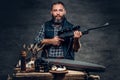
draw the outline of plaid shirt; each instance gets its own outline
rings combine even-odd
[[[53,57],[57,57],[55,58],[59,57],[63,57],[63,47],[61,46],[51,46],[48,51],[48,56],[52,58]],[[45,27],[46,26],[42,25],[38,35],[35,39],[35,42],[36,40],[38,44],[40,42],[44,39],[45,35]],[[61,30],[62,26],[57,26],[53,25],[54,29],[54,36],[57,36],[58,31]]]

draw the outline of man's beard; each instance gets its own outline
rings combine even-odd
[[[63,21],[65,17],[66,16],[59,16],[61,15],[53,16],[52,14],[52,19],[54,24],[56,25],[60,25]],[[59,19],[57,19],[57,17],[62,17]]]

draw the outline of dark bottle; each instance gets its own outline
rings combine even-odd
[[[21,51],[21,72],[25,72],[26,70],[26,55],[27,55],[26,51]]]
[[[35,61],[35,72],[39,72],[40,70],[40,61],[41,60],[37,59]]]

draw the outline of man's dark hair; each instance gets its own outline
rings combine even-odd
[[[58,2],[54,2],[51,6],[51,11],[53,7],[53,6],[57,4],[59,4],[63,5],[64,9],[65,7],[65,6],[63,2],[59,1]]]

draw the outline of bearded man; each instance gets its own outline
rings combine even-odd
[[[52,4],[51,7],[51,11],[50,11],[52,18],[51,20],[44,23],[41,27],[38,35],[35,39],[35,42],[38,44],[45,44],[45,47],[43,49],[42,54],[41,56],[46,58],[50,58],[65,59],[69,59],[74,60],[74,55],[75,57],[74,53],[76,50],[77,52],[80,47],[79,40],[82,35],[83,34],[79,31],[78,30],[74,31],[74,36],[72,37],[67,38],[63,39],[62,39],[57,35],[58,33],[58,31],[70,28],[73,28],[74,26],[74,25],[67,21],[66,16],[65,18],[66,12],[65,6],[63,2],[56,2]]]

